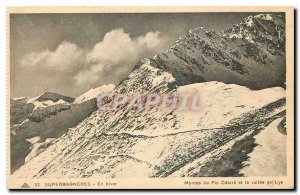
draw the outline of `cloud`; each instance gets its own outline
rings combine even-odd
[[[39,52],[34,52],[26,55],[20,60],[20,64],[33,72],[38,72],[38,77],[47,81],[34,84],[39,85],[45,85],[39,87],[47,90],[56,89],[61,89],[62,93],[67,94],[75,94],[77,95],[92,87],[96,87],[103,84],[112,83],[116,84],[130,73],[133,66],[141,59],[145,57],[151,57],[156,54],[162,52],[166,47],[167,38],[159,33],[161,32],[149,32],[142,36],[133,38],[122,29],[115,29],[105,34],[102,41],[96,44],[89,50],[81,48],[74,43],[62,42],[54,51],[46,50]],[[64,89],[63,85],[70,85],[70,89]]]
[[[81,49],[75,44],[67,42],[62,42],[56,49],[55,51],[51,51],[47,50],[40,52],[35,52],[25,55],[21,60],[21,65],[25,66],[29,66],[33,67],[37,66],[42,67],[46,69],[59,70],[65,70],[72,66],[77,65],[78,65],[83,62],[84,58],[84,53],[82,49]]]
[[[148,32],[145,36],[141,36],[136,38],[131,38],[129,34],[124,32],[123,29],[116,29],[105,34],[103,40],[95,45],[92,51],[87,54],[87,60],[86,69],[85,69],[78,73],[75,77],[77,84],[81,84],[86,83],[95,82],[103,77],[103,74],[110,74],[119,77],[123,75],[128,74],[131,69],[136,62],[140,59],[144,57],[150,57],[160,51],[164,44],[166,39],[165,37],[161,36],[159,32]]]

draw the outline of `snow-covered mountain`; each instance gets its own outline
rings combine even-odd
[[[228,176],[250,175],[253,168],[264,169],[264,175],[286,175],[285,153],[283,148],[272,151],[277,153],[258,160],[254,154],[259,155],[269,149],[284,146],[286,130],[285,125],[285,89],[281,87],[285,80],[284,17],[280,15],[264,14],[246,18],[241,23],[219,33],[198,28],[190,31],[185,38],[179,40],[169,50],[150,59],[143,59],[135,66],[133,71],[117,86],[107,85],[91,90],[76,98],[74,102],[53,105],[38,109],[25,98],[12,100],[11,108],[14,112],[12,130],[12,154],[17,153],[22,148],[27,148],[26,154],[13,170],[13,178],[54,178],[141,177]],[[95,110],[95,97],[105,92],[126,94],[130,95],[155,93],[164,94],[194,94],[200,97],[201,110],[195,111],[178,110],[153,108],[149,110],[128,110],[124,104],[116,110],[103,112]],[[276,146],[262,138],[268,136],[269,130],[272,134],[273,138],[282,142]],[[272,172],[259,165],[270,163],[281,171]],[[272,37],[272,44],[268,41]],[[262,148],[256,149],[261,144]],[[249,165],[247,170],[245,164]]]
[[[11,108],[10,112],[11,116],[10,119],[11,125],[18,124],[25,120],[34,110],[40,110],[40,109],[54,105],[60,105],[58,104],[68,105],[74,101],[74,98],[69,97],[50,92],[46,92],[36,97],[30,98],[29,97],[13,98],[10,101]]]
[[[149,59],[152,66],[165,70],[174,76],[178,85],[183,85],[200,82],[211,81],[220,81],[220,82],[237,84],[249,87],[252,89],[259,89],[276,86],[283,86],[285,82],[285,19],[283,15],[267,14],[261,14],[256,16],[250,16],[239,23],[221,32],[209,31],[202,27],[197,28],[189,31],[185,37],[178,39],[174,45],[170,49],[163,53],[155,56],[151,59]],[[143,64],[145,60],[143,60],[136,65],[136,68]]]
[[[117,177],[139,176],[144,177],[192,176],[238,175],[242,164],[241,160],[247,160],[248,146],[242,143],[251,140],[253,136],[265,130],[273,121],[284,120],[285,102],[285,90],[279,87],[255,91],[236,85],[228,85],[218,82],[206,82],[179,87],[176,93],[197,92],[202,98],[202,110],[198,112],[177,111],[167,110],[159,111],[154,109],[149,112],[132,110],[127,112],[124,108],[114,112],[93,112],[89,117],[54,141],[52,145],[29,161],[13,174],[17,177],[56,178]],[[231,153],[237,155],[221,161]],[[227,163],[232,166],[217,166],[221,163]],[[244,153],[235,151],[238,149],[246,151]],[[279,137],[279,131],[275,129]]]

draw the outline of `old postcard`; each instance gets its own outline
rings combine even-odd
[[[7,185],[9,189],[294,189],[294,11],[292,7],[8,7],[7,12],[8,57],[7,68],[8,85],[7,116],[8,123],[7,132]]]

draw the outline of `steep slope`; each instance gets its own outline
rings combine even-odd
[[[259,89],[276,86],[283,86],[285,82],[285,19],[283,15],[267,14],[261,14],[256,16],[246,18],[238,24],[221,32],[207,31],[202,27],[191,30],[185,37],[178,39],[174,45],[169,50],[150,59],[152,65],[173,74],[179,86],[182,85],[207,81],[218,81],[226,83],[232,83],[246,86],[252,89]],[[136,68],[145,63],[142,61],[135,66]]]

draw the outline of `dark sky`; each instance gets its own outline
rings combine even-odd
[[[112,83],[116,84],[127,75],[138,60],[144,57],[150,57],[167,49],[173,44],[175,40],[184,35],[191,29],[202,26],[206,29],[220,31],[238,22],[249,15],[255,15],[251,13],[149,13],[145,14],[141,13],[117,14],[118,13],[95,14],[66,14],[11,14],[10,19],[11,69],[11,97],[30,96],[35,96],[47,91],[55,92],[66,95],[76,96],[93,87],[97,87],[107,83]]]

